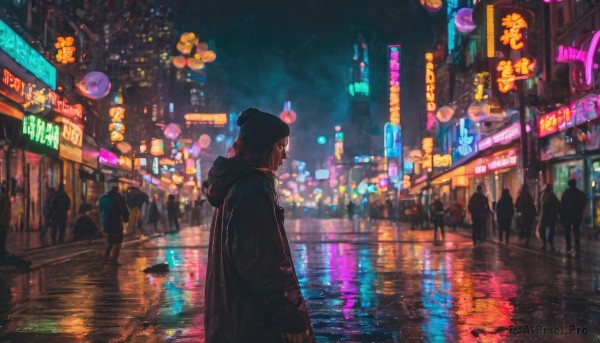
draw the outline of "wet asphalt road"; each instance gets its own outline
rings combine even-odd
[[[319,342],[506,342],[589,342],[600,341],[600,266],[576,260],[561,261],[536,252],[508,248],[491,242],[473,247],[468,237],[449,233],[442,245],[433,244],[431,231],[412,231],[402,225],[396,226],[387,222],[367,223],[363,221],[302,219],[285,221],[297,270]],[[204,289],[208,232],[205,227],[185,229],[180,233],[125,247],[121,256],[123,267],[106,267],[101,264],[99,250],[30,273],[0,276],[0,341],[27,342],[204,342],[203,323]],[[167,261],[172,270],[166,275],[151,275],[141,272],[145,267]]]

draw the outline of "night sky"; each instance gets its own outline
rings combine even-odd
[[[231,0],[209,1],[175,0],[175,25],[179,32],[193,31],[204,41],[212,41],[218,57],[216,61],[208,66],[208,91],[219,98],[214,109],[237,113],[247,107],[257,107],[279,115],[285,100],[290,100],[299,118],[292,126],[292,135],[308,149],[294,152],[292,158],[308,160],[312,150],[317,148],[316,137],[323,134],[332,139],[334,124],[345,124],[350,96],[347,91],[352,58],[352,45],[358,34],[363,34],[369,47],[371,102],[371,117],[375,125],[381,128],[381,141],[383,141],[383,126],[389,117],[388,106],[387,44],[402,44],[402,70],[401,113],[405,144],[415,146],[420,117],[424,117],[424,72],[423,53],[434,46],[434,25],[444,21],[444,8],[436,14],[428,14],[416,0],[385,0],[367,1],[347,0],[247,1]]]

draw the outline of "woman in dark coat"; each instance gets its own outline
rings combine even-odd
[[[160,219],[160,214],[156,200],[157,202],[158,195],[154,194],[152,201],[149,205],[148,212],[148,223],[152,224],[154,228],[154,231],[156,234],[157,230],[157,224]]]
[[[290,342],[315,342],[308,312],[300,288],[292,260],[288,241],[284,227],[284,210],[278,203],[275,185],[275,173],[286,157],[289,127],[276,116],[254,109],[246,109],[240,116],[237,122],[241,129],[238,136],[228,153],[228,158],[218,157],[202,187],[211,205],[215,207],[211,227],[206,282],[205,334],[207,343],[220,342],[238,343],[243,342],[279,343]]]
[[[526,240],[525,244],[528,245],[531,236],[531,232],[535,218],[537,214],[533,198],[530,193],[528,185],[524,184],[521,188],[515,204],[515,208],[516,208],[519,227],[519,238],[521,239],[525,238]]]
[[[508,188],[503,188],[502,195],[496,206],[496,212],[499,230],[499,241],[502,242],[503,233],[504,231],[507,245],[509,241],[510,230],[514,214],[514,209],[513,200],[511,196]]]

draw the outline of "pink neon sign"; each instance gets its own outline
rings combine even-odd
[[[583,64],[585,73],[585,82],[588,87],[592,84],[592,74],[594,69],[598,69],[598,65],[594,61],[594,56],[597,50],[600,39],[600,30],[594,33],[587,50],[581,50],[574,47],[567,47],[560,45],[558,48],[558,54],[556,58],[556,62],[562,62],[566,63],[571,62],[579,62]]]
[[[567,106],[562,107],[556,110],[541,116],[537,119],[538,133],[538,138],[540,138],[575,126],[600,117],[600,94],[591,94]]]
[[[100,150],[99,159],[99,163],[110,166],[119,166],[119,158],[113,153],[109,151],[102,148]]]

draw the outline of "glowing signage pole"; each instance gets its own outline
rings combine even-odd
[[[389,112],[390,116],[389,121],[390,126],[398,126],[396,140],[398,145],[395,146],[398,153],[396,157],[399,159],[400,170],[399,173],[399,178],[401,181],[404,174],[403,163],[401,135],[401,120],[400,95],[401,86],[400,88],[401,56],[401,45],[388,45],[389,69]]]

